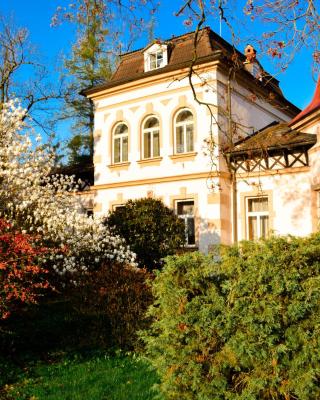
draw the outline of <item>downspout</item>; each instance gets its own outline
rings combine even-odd
[[[230,154],[228,158],[228,165],[229,171],[231,175],[232,197],[232,215],[233,237],[233,243],[238,243],[238,231],[237,208],[237,184],[236,173],[235,169],[231,166],[231,154]],[[232,153],[234,145],[233,139],[232,112],[231,89],[231,76],[234,68],[230,67],[228,75],[227,88],[227,98],[228,120],[228,125],[229,147],[229,151]]]

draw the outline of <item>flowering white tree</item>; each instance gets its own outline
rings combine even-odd
[[[54,255],[50,254],[50,260],[56,271],[62,273],[88,269],[104,260],[113,260],[120,262],[132,263],[135,257],[121,238],[111,235],[107,228],[97,219],[88,217],[81,212],[81,205],[78,199],[74,194],[76,184],[72,177],[51,174],[55,159],[49,149],[41,144],[41,139],[27,132],[26,126],[24,121],[25,111],[15,100],[4,105],[0,115],[0,196],[1,214],[13,224],[22,228],[27,233],[36,233],[41,237],[46,245],[58,246],[61,250]]]

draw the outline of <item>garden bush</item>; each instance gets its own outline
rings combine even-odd
[[[44,247],[40,244],[36,235],[28,235],[15,228],[5,220],[0,218],[0,320],[5,319],[14,311],[15,311],[24,304],[36,303],[39,296],[49,289],[50,285],[47,279],[47,270],[42,267],[40,262],[41,258],[54,253],[54,249],[49,249]]]
[[[152,328],[142,334],[146,347],[147,356],[158,372],[161,379],[160,389],[167,399],[236,400],[280,399],[287,400],[317,400],[320,396],[320,235],[307,238],[273,238],[259,242],[243,242],[239,246],[221,249],[219,254],[206,256],[196,253],[168,258],[163,271],[159,273],[153,283],[154,304],[149,308],[149,316],[153,318]]]
[[[79,278],[78,283],[71,293],[71,301],[79,312],[90,318],[92,322],[95,326],[91,334],[96,336],[101,346],[115,346],[124,349],[132,349],[137,343],[137,331],[146,327],[148,321],[145,315],[148,307],[152,301],[151,286],[146,282],[152,279],[152,275],[144,269],[137,268],[130,266],[110,262],[104,264],[97,270],[82,274]]]
[[[173,210],[165,206],[161,200],[146,198],[135,200],[130,200],[123,206],[116,208],[107,218],[105,223],[124,239],[134,253],[136,253],[139,266],[148,268],[150,270],[161,267],[163,258],[172,254],[184,244],[185,240],[185,227],[183,222],[175,215]]]

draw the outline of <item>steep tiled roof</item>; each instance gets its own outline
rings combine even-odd
[[[169,55],[168,66],[154,71],[149,71],[153,73],[165,72],[168,67],[179,66],[185,63],[189,63],[192,59],[194,47],[194,34],[190,33],[161,42],[161,44],[165,44],[168,45]],[[122,55],[119,67],[111,79],[111,81],[139,77],[144,73],[144,49],[139,49],[141,50]],[[213,32],[208,29],[204,29],[199,32],[198,42],[196,47],[197,51],[197,58],[212,56],[216,50],[226,50],[227,46],[229,51],[233,49],[231,47],[227,42],[223,43],[212,40]]]
[[[320,109],[320,77],[319,75],[318,81],[313,98],[310,104],[294,118],[291,120],[289,125],[293,125],[308,115],[317,110]]]
[[[195,32],[191,32],[183,35],[159,42],[168,46],[168,64],[164,67],[145,72],[144,69],[144,52],[146,48],[140,49],[120,56],[120,63],[117,69],[109,81],[103,84],[83,90],[81,94],[89,95],[97,92],[106,89],[147,77],[159,75],[167,72],[189,67],[194,57],[194,44]],[[245,60],[245,56],[226,41],[209,28],[203,28],[199,33],[196,48],[196,65],[202,64],[214,60],[230,60],[233,55],[236,54],[240,64]],[[251,76],[251,74],[243,70],[248,79],[254,79],[259,84],[266,85],[269,89],[274,91],[283,99],[278,80],[266,74],[265,82],[260,82]]]
[[[233,154],[267,150],[290,149],[301,146],[311,146],[316,143],[316,135],[304,133],[292,129],[285,123],[273,122],[273,123],[236,143],[232,151]]]

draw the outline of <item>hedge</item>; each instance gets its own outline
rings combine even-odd
[[[290,399],[311,400],[320,399],[320,234],[302,240],[293,237],[273,238],[258,242],[245,242],[236,247],[221,248],[217,254],[206,256],[199,253],[188,254],[168,258],[164,270],[158,274],[153,284],[154,303],[149,309],[149,315],[153,320],[151,329],[142,333],[146,346],[146,354],[161,378],[160,390],[167,399],[232,400]]]

